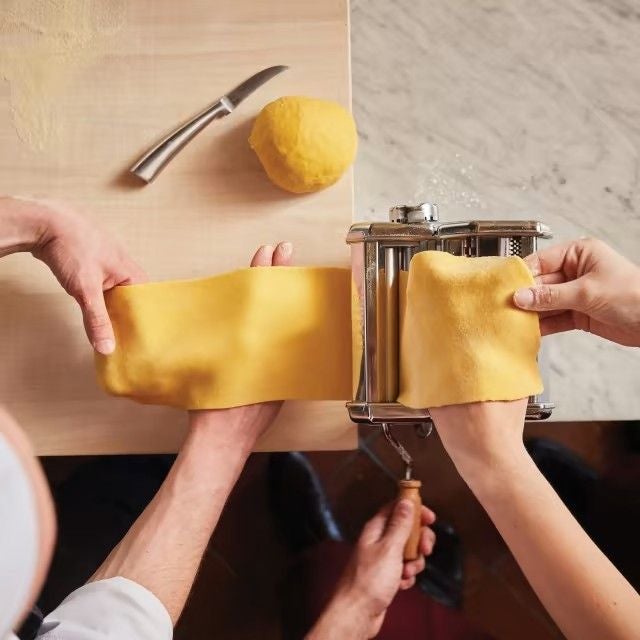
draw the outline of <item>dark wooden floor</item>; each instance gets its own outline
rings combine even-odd
[[[255,454],[251,458],[231,498],[208,550],[188,605],[176,631],[176,639],[195,640],[208,638],[248,640],[280,638],[281,579],[292,558],[278,535],[273,518],[268,508],[266,474],[268,454]],[[416,458],[415,475],[423,481],[423,501],[436,511],[439,518],[453,524],[461,537],[465,552],[464,612],[477,626],[501,639],[544,640],[562,637],[544,611],[491,522],[459,476],[443,449],[436,434],[423,441],[408,429],[400,437]],[[356,538],[365,520],[395,494],[395,480],[403,469],[398,456],[377,432],[363,430],[360,451],[310,454],[310,458],[322,480],[335,513],[347,535]],[[566,444],[596,470],[603,472],[622,457],[621,425],[610,423],[538,423],[527,426],[526,435],[547,437]],[[69,475],[78,459],[47,459],[44,466],[53,482]]]

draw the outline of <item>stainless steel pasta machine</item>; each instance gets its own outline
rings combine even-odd
[[[429,411],[407,408],[396,401],[399,391],[399,344],[400,340],[399,283],[401,271],[408,271],[411,258],[418,252],[428,250],[445,251],[458,256],[525,256],[536,251],[538,240],[551,238],[550,228],[536,220],[474,220],[455,222],[439,221],[437,205],[429,203],[413,206],[396,206],[390,209],[390,222],[357,223],[350,228],[347,238],[351,251],[353,285],[352,316],[354,325],[353,399],[347,405],[350,417],[354,422],[374,425],[405,424],[430,425]],[[544,394],[530,397],[526,414],[527,420],[540,420],[550,417],[554,404]]]

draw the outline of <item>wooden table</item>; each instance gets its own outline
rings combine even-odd
[[[53,117],[60,126],[59,140],[39,151],[20,140],[11,119],[9,85],[0,83],[0,193],[39,195],[66,200],[115,235],[155,280],[204,276],[244,266],[258,244],[288,240],[296,244],[298,264],[346,265],[349,255],[343,238],[352,218],[352,175],[348,175],[332,188],[314,195],[291,196],[270,184],[247,143],[252,118],[266,102],[285,94],[312,95],[350,104],[348,0],[319,2],[292,0],[236,0],[229,2],[158,0],[124,4],[125,18],[103,52],[52,100]],[[79,311],[44,266],[28,255],[14,255],[0,261],[0,400],[27,430],[39,455],[175,451],[184,436],[185,414],[162,407],[149,407],[106,396],[95,382],[91,352],[84,334]],[[275,64],[288,64],[292,68],[263,87],[227,118],[214,124],[187,148],[153,184],[142,187],[126,175],[128,166],[151,142],[257,70]],[[356,445],[356,428],[349,422],[343,403],[290,403],[258,447],[263,450],[348,448]]]

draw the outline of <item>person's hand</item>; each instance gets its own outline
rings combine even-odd
[[[203,426],[213,423],[218,430],[223,423],[232,429],[240,445],[240,438],[245,443],[247,447],[252,448],[258,438],[272,423],[276,417],[283,403],[279,401],[272,401],[225,409],[190,411],[190,425],[194,427]],[[274,247],[269,245],[261,246],[254,255],[250,263],[250,267],[267,266],[287,266],[291,264],[293,253],[293,247],[291,243],[283,242]]]
[[[602,241],[594,239],[582,239],[551,247],[527,256],[525,260],[536,280],[536,286],[518,290],[514,296],[514,303],[521,308],[540,312],[540,325],[542,335],[575,329],[581,329],[626,346],[640,346],[640,268],[616,252]]]
[[[422,530],[419,545],[420,556],[416,560],[403,563],[403,549],[412,529],[414,504],[408,500],[401,500],[387,505],[366,524],[330,604],[308,638],[318,640],[325,637],[373,638],[378,633],[382,625],[387,609],[398,591],[407,589],[415,585],[416,575],[425,568],[425,557],[431,554],[435,541],[435,534],[429,527],[435,520],[435,514],[425,506],[421,507]],[[328,635],[324,630],[328,630],[333,635]]]
[[[525,416],[528,399],[524,398],[513,401],[479,402],[430,408],[429,412],[443,445],[463,478],[471,485],[476,479],[484,479],[493,470],[518,460],[524,451],[523,436]]]
[[[119,285],[136,283],[146,280],[144,272],[107,234],[71,210],[67,205],[45,201],[26,200],[12,198],[11,206],[17,215],[39,220],[38,234],[29,249],[34,256],[47,264],[61,285],[78,303],[81,309],[86,333],[95,351],[109,355],[115,348],[115,337],[105,304],[103,292]]]

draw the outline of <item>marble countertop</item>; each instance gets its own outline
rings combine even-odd
[[[601,238],[628,257],[638,260],[640,250],[640,11],[631,0],[572,0],[568,2],[513,0],[351,0],[353,106],[360,133],[360,148],[355,170],[355,210],[357,219],[386,219],[388,207],[396,203],[438,202],[442,219],[497,218],[536,218],[550,225],[557,241],[588,235]],[[640,350],[619,347],[587,334],[574,332],[544,339],[548,353],[548,386],[556,405],[555,420],[601,420],[640,419]]]

